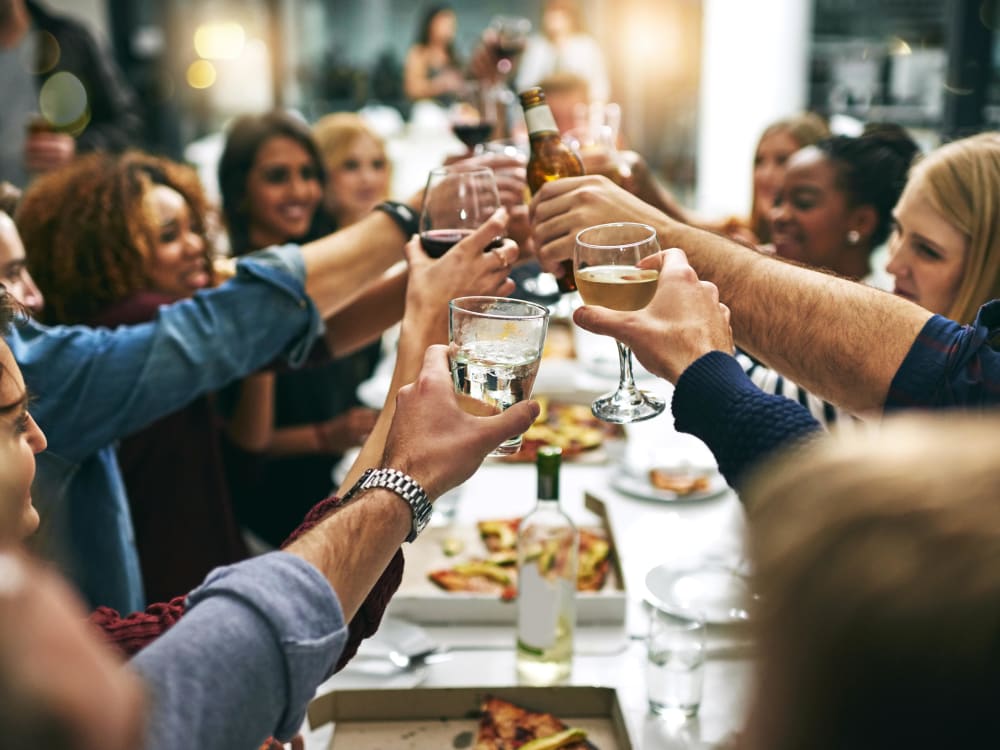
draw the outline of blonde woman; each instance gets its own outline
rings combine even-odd
[[[964,324],[972,324],[980,306],[989,300],[1000,298],[1000,134],[991,132],[955,141],[935,150],[912,169],[907,185],[894,211],[895,231],[889,247],[890,261],[886,269],[895,277],[895,292],[929,310]]]
[[[327,174],[323,203],[326,212],[338,228],[343,228],[368,215],[375,206],[389,197],[391,181],[391,167],[384,142],[358,114],[345,112],[326,115],[313,126],[313,135],[320,152]]]

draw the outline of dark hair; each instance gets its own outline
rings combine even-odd
[[[0,284],[0,336],[5,337],[10,334],[13,326],[16,322],[27,320],[29,316],[25,308],[7,289],[3,284]]]
[[[149,289],[148,262],[159,240],[159,228],[142,201],[148,189],[161,184],[179,192],[189,208],[193,230],[205,238],[209,207],[196,172],[190,167],[135,150],[118,155],[94,152],[79,157],[68,165],[36,179],[23,196],[17,212],[17,226],[25,246],[29,269],[47,301],[41,319],[50,324],[89,323],[96,315],[133,294]],[[206,237],[205,256],[210,257],[209,243]]]
[[[22,190],[11,183],[3,180],[0,184],[0,210],[12,218],[15,214],[16,208],[22,196]]]
[[[454,14],[455,12],[452,6],[448,4],[438,4],[429,7],[421,17],[417,30],[416,40],[418,44],[427,46],[430,41],[430,28],[434,20],[439,14],[447,12]],[[454,46],[454,40],[447,45],[446,49],[449,60],[453,64],[457,63],[457,57]]]
[[[218,166],[218,178],[222,201],[223,216],[228,230],[230,243],[233,254],[240,255],[253,250],[249,239],[250,221],[247,203],[247,182],[259,150],[269,139],[276,137],[287,137],[299,144],[309,154],[321,185],[325,185],[325,171],[320,153],[307,124],[296,117],[284,111],[277,110],[265,114],[241,116],[235,120],[229,129],[224,150]],[[324,220],[318,208],[307,237],[311,238],[323,233]]]
[[[872,246],[877,246],[888,238],[892,224],[892,211],[905,186],[909,169],[920,149],[901,126],[890,123],[875,123],[867,125],[861,137],[836,136],[819,141],[814,145],[831,161],[836,171],[836,186],[847,195],[852,205],[871,205],[877,210],[878,223],[871,237]]]

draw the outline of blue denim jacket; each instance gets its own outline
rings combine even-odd
[[[193,400],[285,355],[293,366],[303,361],[323,324],[304,290],[304,264],[297,245],[264,250],[239,261],[236,278],[218,288],[198,293],[191,299],[162,307],[155,321],[111,330],[82,327],[46,327],[30,321],[18,326],[7,340],[32,395],[31,412],[48,438],[48,450],[40,455],[32,496],[43,521],[34,543],[41,555],[55,560],[93,606],[108,605],[124,613],[142,609],[145,604],[127,499],[114,451],[115,442]]]

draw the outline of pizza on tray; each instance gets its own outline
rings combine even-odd
[[[517,533],[519,518],[480,521],[477,526],[487,554],[483,557],[458,563],[449,568],[434,570],[427,574],[431,581],[447,591],[495,594],[507,600],[516,597],[517,573]],[[606,582],[610,568],[610,543],[601,531],[589,529],[579,529],[579,540],[577,590],[594,592],[601,590]]]
[[[561,748],[567,750],[597,750],[595,746],[586,739],[586,732],[581,729],[569,727],[552,714],[532,711],[507,701],[489,695],[481,704],[481,716],[474,750],[556,750]]]
[[[563,459],[570,459],[601,447],[607,439],[624,439],[624,431],[621,425],[607,423],[593,416],[588,405],[554,402],[541,395],[535,399],[540,404],[541,410],[535,421],[524,434],[520,451],[501,460],[511,462],[535,462],[539,448],[546,444],[561,447]]]

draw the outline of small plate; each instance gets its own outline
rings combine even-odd
[[[747,607],[753,596],[747,578],[730,567],[718,565],[708,565],[693,569],[679,569],[666,564],[654,568],[648,572],[645,580],[647,591],[647,601],[655,607],[665,612],[682,617],[692,610],[702,613],[705,622],[712,624],[733,624],[746,622],[749,618]]]
[[[659,489],[653,486],[644,473],[638,473],[634,470],[622,467],[613,476],[611,482],[612,487],[625,494],[642,499],[673,503],[701,501],[717,497],[726,492],[729,488],[724,478],[716,471],[711,472],[709,476],[709,485],[706,490],[682,494],[667,490]]]

